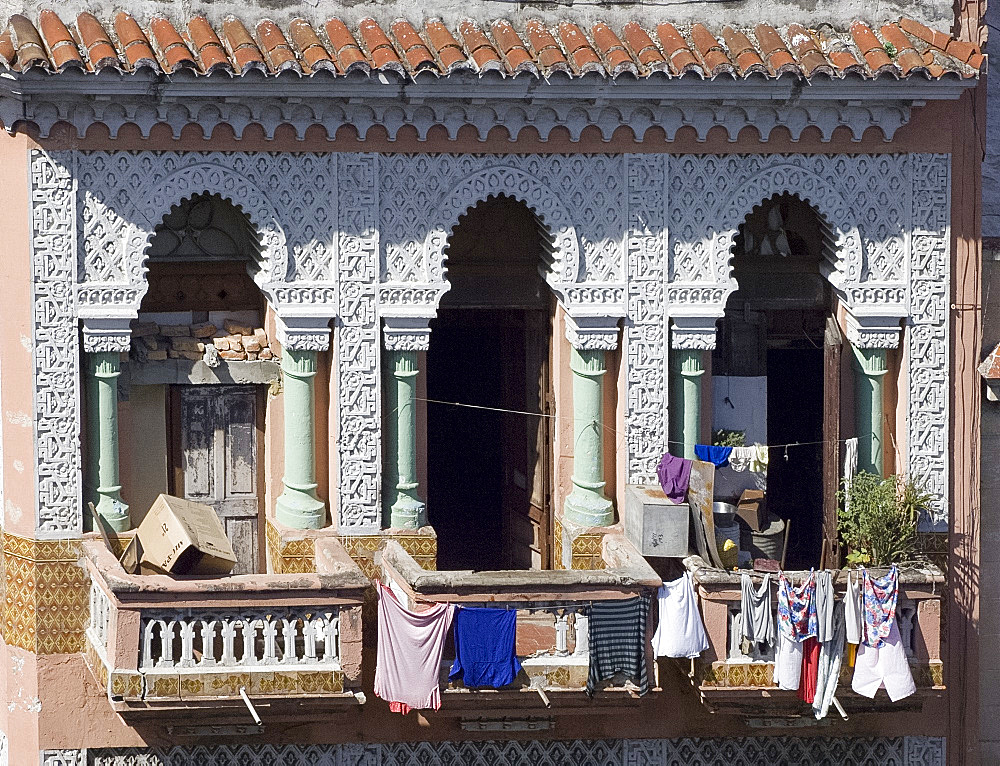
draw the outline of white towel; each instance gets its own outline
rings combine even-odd
[[[733,471],[740,472],[746,471],[749,467],[751,462],[754,458],[755,450],[754,446],[739,446],[733,448],[729,461],[729,466]]]
[[[795,641],[780,630],[778,632],[774,672],[774,681],[780,689],[793,691],[798,690],[801,679],[803,652],[802,643]]]
[[[817,634],[817,640],[821,643],[828,641],[833,637],[834,601],[834,594],[831,571],[824,570],[817,573],[816,588]]]
[[[680,578],[663,584],[658,591],[658,601],[659,623],[652,640],[652,645],[656,656],[676,657],[696,657],[709,646],[707,635],[701,618],[690,572]]]

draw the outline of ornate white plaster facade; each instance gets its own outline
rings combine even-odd
[[[569,315],[570,340],[580,348],[615,348],[622,323],[629,482],[651,482],[667,438],[667,368],[669,348],[712,348],[715,322],[734,288],[729,252],[739,227],[755,206],[774,194],[793,192],[814,205],[835,234],[826,274],[850,314],[851,341],[862,347],[896,346],[903,326],[909,380],[907,456],[909,472],[926,478],[940,500],[931,522],[935,530],[946,527],[948,407],[949,163],[945,155],[523,155],[497,156],[463,155],[86,152],[33,150],[31,159],[37,527],[43,536],[73,536],[82,530],[78,325],[87,351],[127,349],[128,324],[145,293],[145,249],[156,225],[175,203],[200,192],[218,194],[242,208],[260,234],[261,254],[256,280],[278,315],[280,337],[289,347],[320,350],[329,347],[331,321],[337,361],[339,495],[333,511],[343,533],[371,532],[380,526],[380,326],[386,322],[385,344],[393,348],[426,349],[426,324],[448,286],[445,251],[449,234],[467,208],[492,195],[505,194],[523,201],[535,212],[548,235],[551,256],[544,275]]]

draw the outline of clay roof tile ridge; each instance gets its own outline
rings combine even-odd
[[[320,70],[336,72],[337,68],[335,62],[313,26],[303,18],[296,18],[289,21],[288,32],[292,47],[296,50],[303,72],[311,75]]]
[[[488,34],[470,18],[465,18],[459,22],[457,27],[466,55],[481,75],[489,71],[496,71],[505,76],[506,72],[503,65],[503,60]]]
[[[241,20],[230,13],[223,19],[221,40],[230,59],[234,62],[236,70],[242,77],[253,70],[267,74],[267,65],[262,52],[254,39]]]
[[[259,20],[255,28],[256,34],[255,40],[271,69],[275,74],[287,71],[292,71],[298,74],[302,74],[302,68],[299,62],[298,55],[292,44],[279,25],[268,17]]]
[[[204,74],[212,74],[216,72],[222,72],[233,73],[233,68],[229,54],[212,25],[203,14],[192,16],[188,22],[185,40],[195,53],[200,62],[201,69]]]
[[[131,14],[123,11],[116,14],[113,26],[113,32],[118,39],[118,45],[130,67],[134,71],[142,67],[148,67],[155,70],[161,69],[156,54],[148,37],[136,20]]]
[[[369,16],[361,20],[358,25],[358,33],[355,38],[359,47],[365,54],[372,69],[394,71],[401,75],[406,75],[405,67],[389,37],[374,19]]]
[[[157,13],[152,16],[149,23],[149,32],[147,36],[158,56],[161,68],[167,74],[171,74],[182,68],[197,69],[197,64],[189,48],[166,16],[161,13]]]
[[[521,73],[526,72],[538,77],[540,73],[536,62],[510,20],[506,18],[498,18],[490,24],[488,34],[492,40],[493,46],[505,60],[510,74],[514,76]]]
[[[610,25],[602,21],[598,21],[592,25],[590,32],[594,49],[604,62],[607,70],[613,79],[626,73],[638,78],[639,73],[638,66],[621,37],[614,32]]]
[[[666,58],[648,31],[635,21],[629,21],[623,28],[621,37],[634,57],[639,63],[641,72],[648,74],[654,72],[662,72],[670,77],[669,64]]]
[[[800,24],[794,23],[786,27],[787,46],[799,63],[804,75],[809,79],[819,74],[824,74],[829,77],[835,76],[835,70],[824,53],[813,31]]]
[[[16,53],[17,62],[16,68],[22,71],[34,66],[50,69],[51,65],[40,34],[30,20],[22,14],[15,14],[8,20],[8,30],[11,34],[11,41]]]
[[[413,75],[425,70],[439,76],[444,69],[435,53],[433,48],[416,27],[405,18],[399,17],[390,22],[389,30]]]
[[[440,18],[433,17],[426,20],[424,24],[422,37],[427,41],[429,47],[439,64],[441,71],[445,74],[449,74],[454,71],[475,68],[475,62],[468,58],[466,51],[454,34],[443,22]]]
[[[70,67],[85,68],[84,62],[76,43],[69,30],[58,15],[52,10],[46,9],[41,11],[37,28],[51,61],[58,71],[62,71]]]

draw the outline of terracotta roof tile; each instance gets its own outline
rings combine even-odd
[[[56,69],[62,69],[69,66],[83,67],[84,63],[76,44],[68,29],[56,13],[50,10],[43,10],[40,15],[38,29],[51,51],[52,62]]]
[[[724,72],[733,72],[734,68],[722,46],[712,33],[702,24],[694,24],[691,30],[691,38],[697,50],[711,75],[715,76]]]
[[[276,72],[288,70],[301,71],[297,59],[295,52],[277,24],[270,20],[266,20],[259,23],[256,30],[259,47],[263,50],[270,70]]]
[[[817,74],[822,73],[833,76],[834,70],[823,54],[817,42],[807,29],[798,24],[790,24],[787,30],[788,40],[801,66],[806,77],[811,77]]]
[[[0,36],[0,56],[3,56],[8,67],[13,64],[17,56],[15,48],[12,41],[11,28],[9,25]]]
[[[763,60],[746,34],[728,26],[722,30],[723,38],[729,50],[730,57],[734,59],[739,73],[743,76],[758,73],[767,74],[767,67]]]
[[[160,54],[161,64],[167,73],[171,73],[180,68],[186,67],[197,68],[196,62],[187,46],[175,28],[166,18],[159,16],[152,19],[150,23],[150,32]]]
[[[556,39],[540,20],[531,20],[526,23],[526,35],[538,62],[545,70],[558,71],[570,71],[569,62]]]
[[[202,72],[209,73],[219,70],[231,70],[232,66],[219,38],[207,20],[204,16],[195,16],[188,22],[188,30],[192,46],[200,62]]]
[[[70,25],[54,10],[41,11],[36,20],[20,14],[12,16],[0,31],[0,56],[10,69],[21,71],[37,66],[57,71],[80,66],[93,73],[109,66],[129,73],[145,66],[171,75],[184,68],[199,75],[232,68],[241,76],[255,69],[272,76],[289,69],[311,75],[322,69],[341,76],[354,70],[389,69],[408,77],[427,70],[444,76],[459,69],[545,76],[560,70],[574,77],[593,73],[647,77],[658,71],[677,76],[692,72],[707,78],[728,72],[740,77],[800,76],[939,77],[949,74],[974,79],[985,60],[979,47],[905,17],[874,30],[858,21],[848,30],[825,26],[822,32],[792,23],[784,31],[759,23],[751,33],[746,27],[695,24],[681,28],[665,22],[648,31],[635,19],[619,27],[601,21],[585,28],[574,22],[572,8],[567,6],[565,19],[553,24],[534,19],[521,26],[500,18],[481,26],[466,19],[453,28],[434,18],[419,26],[406,18],[385,23],[366,17],[354,33],[341,18],[330,18],[317,28],[299,17],[286,24],[266,20],[255,23],[252,34],[238,16],[229,16],[217,25],[200,14],[172,19],[156,15],[145,28],[125,11],[106,17],[84,12]]]
[[[669,68],[666,59],[647,32],[637,23],[628,22],[623,29],[623,38],[634,56],[639,60],[640,65],[654,71],[660,71]]]
[[[396,71],[402,74],[404,70],[402,62],[388,36],[373,19],[368,18],[361,21],[359,27],[359,34],[368,49],[371,62],[374,69],[386,69]]]
[[[132,70],[143,67],[159,68],[155,53],[146,36],[134,18],[129,13],[121,12],[115,17],[114,28],[124,53],[127,64]]]
[[[332,19],[326,23],[325,29],[330,40],[341,71],[346,72],[354,68],[358,68],[366,70],[370,68],[369,61],[361,50],[357,42],[345,24],[340,19]]]
[[[535,64],[523,42],[509,22],[505,20],[500,20],[493,23],[491,29],[498,48],[505,58],[510,72],[515,74],[522,71],[537,71]]]
[[[664,52],[669,60],[673,74],[683,74],[688,71],[700,71],[696,57],[689,49],[687,43],[683,37],[672,24],[664,23],[657,26],[656,31]]]
[[[336,71],[336,63],[330,53],[323,44],[314,28],[306,21],[302,19],[293,19],[289,25],[289,34],[303,61],[303,68],[308,71],[314,71],[323,69]]]
[[[760,50],[770,70],[778,76],[787,72],[800,72],[794,58],[785,45],[777,31],[770,25],[758,24],[754,30]]]
[[[437,72],[437,65],[432,53],[418,33],[408,21],[398,20],[392,24],[391,30],[403,52],[412,71],[424,69],[433,69]]]
[[[638,69],[622,41],[607,24],[599,23],[593,26],[591,31],[594,43],[610,69],[610,74],[614,77],[628,70],[634,75],[638,75]]]
[[[926,71],[926,65],[924,61],[914,48],[911,41],[897,24],[883,25],[880,31],[885,42],[892,45],[895,49],[896,57],[896,62],[905,76],[917,69]]]
[[[559,35],[569,55],[571,61],[579,72],[586,73],[591,71],[605,73],[600,58],[591,46],[584,32],[578,25],[564,21],[558,26]]]
[[[253,38],[243,23],[237,18],[230,16],[223,23],[223,34],[226,44],[239,71],[244,74],[253,69],[262,70],[267,68],[262,54]]]
[[[425,26],[425,34],[431,46],[435,51],[443,67],[446,74],[457,68],[468,66],[468,62],[461,46],[449,29],[439,20],[429,20]]]
[[[16,51],[18,69],[23,71],[33,66],[40,66],[44,68],[49,68],[51,64],[48,58],[40,35],[29,19],[22,15],[18,14],[11,17],[9,22],[13,47]]]
[[[870,70],[875,74],[879,73],[887,69],[892,69],[892,62],[884,47],[869,27],[862,22],[855,22],[851,27],[851,33]]]
[[[482,71],[502,69],[502,59],[484,32],[480,29],[471,20],[465,20],[459,24],[459,33],[462,37],[469,54]]]

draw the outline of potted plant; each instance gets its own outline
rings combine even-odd
[[[838,531],[848,550],[846,563],[850,566],[862,565],[877,567],[915,560],[918,550],[918,525],[921,514],[929,508],[932,497],[922,483],[908,476],[896,475],[884,477],[863,472],[844,483],[838,494],[841,504],[838,516]]]

